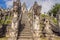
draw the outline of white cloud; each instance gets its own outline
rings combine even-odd
[[[60,2],[60,0],[21,0],[21,3],[25,2],[27,6],[27,8],[30,8],[34,3],[34,1],[37,1],[39,5],[42,5],[42,14],[44,12],[48,12],[54,4]],[[8,9],[9,8],[13,5],[13,0],[3,0],[7,3],[5,3]]]
[[[37,1],[39,5],[42,5],[42,12],[41,10],[42,13],[47,12],[49,11],[54,4],[55,0],[21,0],[21,2],[26,2],[26,3],[29,9],[34,3],[34,1]]]
[[[7,8],[11,8],[13,5],[13,0],[4,0]]]
[[[49,0],[42,3],[42,12],[48,12],[54,4],[52,0],[51,1]]]

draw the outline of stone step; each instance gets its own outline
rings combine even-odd
[[[27,26],[24,28],[32,28],[28,26]]]
[[[25,27],[25,28],[30,29],[32,27],[27,27],[29,26]]]
[[[26,28],[22,28],[25,29],[31,29],[31,27],[24,27]]]
[[[22,30],[31,30],[31,28],[25,28]]]
[[[20,36],[33,36],[30,34],[20,34]]]
[[[28,31],[31,31],[31,29],[29,29],[23,28],[25,29],[20,29],[20,31],[26,31],[24,32]]]
[[[31,33],[31,31],[27,31],[23,30],[25,31],[19,32],[22,33]]]
[[[31,36],[31,33],[28,34],[24,33],[25,34],[21,33],[20,36]]]
[[[30,34],[32,32],[21,32],[22,34],[26,33],[24,34]]]
[[[23,31],[28,32],[26,31],[30,32],[30,28],[28,31],[28,29],[24,29],[21,31],[25,32]]]
[[[30,34],[32,32],[22,32],[19,34]]]
[[[20,40],[34,40],[31,38],[19,38],[21,39],[17,39]]]
[[[26,35],[24,36],[19,36],[19,38],[32,38],[31,34],[30,36]]]
[[[32,27],[26,26],[23,27],[26,28],[30,28]]]

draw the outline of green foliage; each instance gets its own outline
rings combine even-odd
[[[60,8],[60,4],[55,4],[51,10],[50,11],[50,15],[52,12],[55,18],[58,11]]]
[[[48,15],[42,14],[40,15],[43,17],[48,17]]]
[[[0,20],[0,24],[4,24],[4,20]]]
[[[45,17],[45,14],[40,15],[43,17]]]
[[[1,19],[0,22],[0,24],[7,24],[11,23],[10,17],[9,16],[5,16],[6,20]]]
[[[0,24],[7,24],[11,23],[11,20],[5,20],[7,21],[3,20],[0,20]]]
[[[6,19],[8,19],[8,16],[5,16]]]
[[[58,19],[54,18],[51,20],[56,24],[57,24],[57,20]]]
[[[5,24],[10,24],[11,22],[11,20],[7,20],[6,19]]]
[[[0,38],[0,40],[8,40],[8,38],[6,37],[2,37],[4,38]]]

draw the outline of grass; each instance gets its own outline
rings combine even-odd
[[[60,37],[56,37],[55,40],[60,40]]]
[[[8,40],[8,37],[2,37],[4,38],[0,38],[0,40]],[[47,40],[47,38],[45,37],[41,37],[40,40]],[[60,40],[60,37],[55,37],[54,40]]]
[[[56,38],[52,38],[55,40],[60,40],[60,37],[54,37]],[[46,36],[45,38],[40,38],[40,40],[47,40]]]
[[[8,40],[8,38],[6,37],[2,37],[4,38],[0,38],[0,40]]]
[[[45,38],[40,38],[40,40],[48,40]]]
[[[53,18],[52,20],[54,24],[57,24],[57,19]]]

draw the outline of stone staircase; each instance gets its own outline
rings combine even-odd
[[[25,28],[25,30],[24,28],[22,32],[21,32],[18,40],[32,40],[33,39],[32,36],[31,32],[29,28]]]
[[[29,23],[28,18],[26,14],[22,14],[22,19],[21,24],[25,24],[24,25],[22,29],[23,30],[19,30],[21,31],[19,35],[19,39],[17,40],[33,40],[33,36],[31,30],[30,24]],[[20,27],[20,29],[21,29],[21,28]]]

